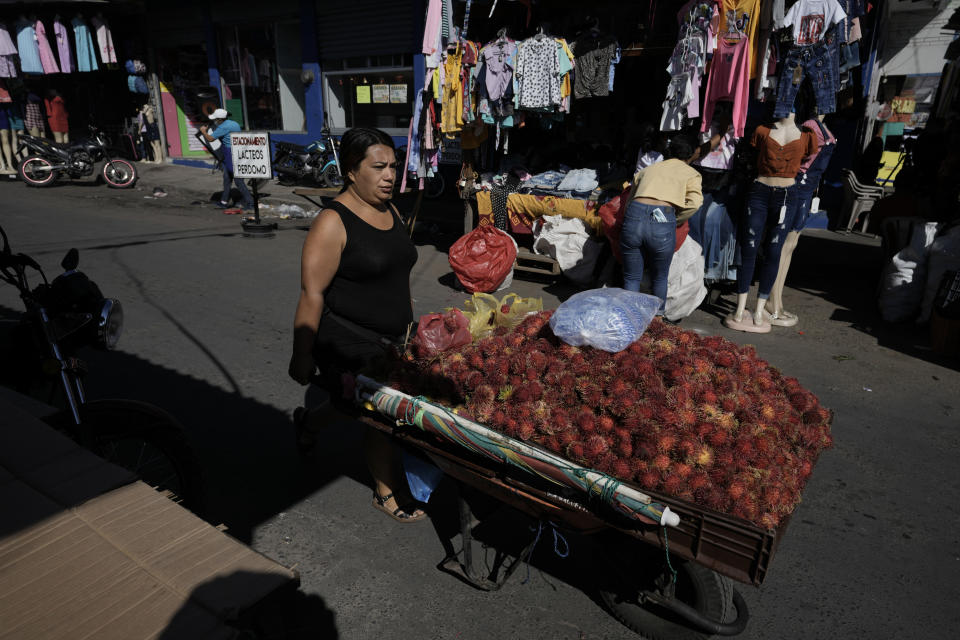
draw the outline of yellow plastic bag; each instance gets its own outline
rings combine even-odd
[[[464,315],[470,320],[469,329],[475,340],[483,337],[495,329],[495,315],[500,303],[497,298],[489,294],[477,292],[471,298],[466,300],[464,304]]]
[[[543,305],[542,298],[523,298],[515,293],[507,293],[497,305],[495,309],[495,325],[511,329],[520,324],[527,315],[543,310]]]

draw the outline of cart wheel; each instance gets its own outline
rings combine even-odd
[[[600,590],[600,596],[615,618],[642,637],[651,640],[691,640],[708,638],[712,635],[692,627],[678,616],[652,603],[640,603],[639,593],[644,590],[656,590],[656,575],[644,575],[642,564],[631,563],[636,571],[632,586]],[[706,618],[719,622],[729,621],[737,616],[733,601],[733,585],[731,580],[697,563],[674,560],[673,564],[677,571],[676,599],[692,607]],[[646,566],[659,566],[656,562]],[[619,582],[626,582],[623,575]]]

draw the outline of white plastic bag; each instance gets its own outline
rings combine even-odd
[[[516,259],[513,265],[502,283],[497,287],[496,291],[500,291],[508,289],[512,286],[514,273],[516,265]],[[518,246],[515,240],[512,235],[507,234],[513,242],[515,249],[515,253],[518,252]]]
[[[547,255],[556,260],[562,272],[572,281],[579,284],[587,284],[593,280],[593,273],[603,245],[591,236],[584,221],[578,218],[565,218],[559,215],[551,216],[547,215],[537,219],[533,225],[534,242],[533,247],[534,252],[541,255]]]
[[[559,306],[550,319],[550,326],[556,336],[568,344],[575,346],[587,345],[610,352],[618,352],[625,349],[642,335],[656,314],[661,301],[654,296],[632,292],[617,288],[605,288],[585,291],[575,294]]]
[[[692,238],[687,236],[680,248],[673,256],[668,276],[667,297],[665,304],[664,314],[666,318],[675,321],[688,317],[698,308],[707,295],[708,291],[704,283],[705,269],[701,246]]]
[[[927,254],[928,248],[932,244],[938,227],[936,222],[914,224],[909,244],[894,255],[883,271],[879,305],[882,318],[888,322],[900,322],[908,320],[915,316],[923,298],[926,275]]]

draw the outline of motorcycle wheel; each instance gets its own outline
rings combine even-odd
[[[174,501],[201,515],[203,508],[203,497],[201,468],[187,439],[183,426],[167,412],[150,404],[129,400],[110,399],[91,401],[81,407],[81,427],[75,426],[68,412],[54,419],[54,426],[60,426],[102,458],[134,473],[140,480],[167,494]]]
[[[119,159],[115,159],[104,163],[102,171],[102,177],[110,188],[124,189],[133,187],[138,178],[136,167],[127,160]]]
[[[18,167],[18,176],[27,186],[36,187],[49,187],[55,182],[60,172],[53,169],[50,161],[40,156],[30,156],[23,160]]]
[[[327,187],[332,188],[341,188],[343,185],[343,178],[339,173],[336,165],[330,165],[324,169],[321,175],[321,183]]]

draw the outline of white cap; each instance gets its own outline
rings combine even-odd
[[[224,119],[228,117],[228,112],[222,108],[218,108],[212,112],[209,116],[209,120]]]

